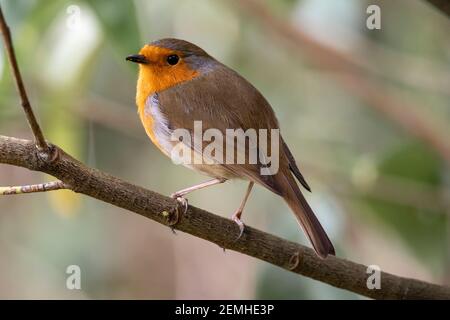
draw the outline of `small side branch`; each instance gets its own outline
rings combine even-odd
[[[0,8],[0,29],[4,40],[4,44],[11,67],[13,75],[15,79],[17,89],[20,95],[21,103],[32,131],[35,139],[35,143],[38,149],[42,151],[47,151],[48,147],[41,129],[38,123],[34,114],[26,92],[15,54],[10,31],[3,14],[1,7]]]
[[[13,195],[18,194],[33,193],[51,191],[65,189],[69,189],[68,186],[61,181],[53,181],[51,182],[20,186],[16,186],[0,187],[0,195]]]

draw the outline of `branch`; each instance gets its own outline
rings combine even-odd
[[[419,109],[410,102],[406,103],[401,99],[390,95],[384,87],[375,82],[370,80],[366,73],[367,68],[361,61],[353,60],[342,53],[318,42],[288,22],[273,16],[264,4],[256,0],[234,0],[235,4],[241,8],[249,15],[256,18],[269,32],[279,35],[282,39],[287,40],[300,55],[305,55],[315,65],[319,68],[334,72],[337,82],[350,92],[365,102],[364,106],[370,106],[388,120],[400,126],[406,131],[427,144],[450,165],[450,145],[449,140],[442,137],[443,135],[434,128],[433,124],[423,119],[422,115],[413,111]]]
[[[59,181],[53,181],[51,182],[43,183],[39,184],[35,184],[22,186],[18,186],[0,187],[0,195],[11,195],[29,193],[33,193],[51,191],[63,189],[67,189],[67,186],[63,182]]]
[[[450,17],[450,1],[448,0],[425,0],[429,3],[445,14],[449,17]]]
[[[56,146],[52,146],[57,156],[52,159],[42,158],[32,142],[0,135],[0,163],[14,165],[49,174],[59,179],[72,190],[136,213],[160,223],[214,243],[221,247],[239,252],[273,264],[282,268],[358,294],[377,299],[450,299],[450,288],[412,279],[405,278],[381,272],[381,289],[369,290],[366,284],[368,275],[366,266],[332,256],[322,260],[309,248],[250,227],[246,227],[244,234],[238,241],[235,240],[238,232],[236,225],[230,220],[189,205],[188,211],[177,220],[176,214],[177,202],[172,199],[129,183],[95,169],[87,167]]]
[[[48,147],[40,127],[32,110],[25,88],[20,71],[18,65],[13,46],[10,31],[2,12],[1,5],[0,7],[0,30],[2,34],[6,51],[11,67],[13,75],[15,79],[16,86],[20,96],[22,106],[27,118],[29,124],[33,133],[35,139],[35,143],[38,148],[43,151],[47,151]]]

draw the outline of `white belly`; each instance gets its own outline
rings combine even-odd
[[[177,140],[173,135],[173,131],[169,125],[169,121],[161,111],[157,92],[147,99],[144,114],[153,118],[153,133],[163,153],[171,159],[176,164],[181,164],[188,168],[202,173],[212,177],[229,179],[235,177],[220,164],[216,163],[212,160],[204,159],[201,153],[193,151],[190,146]],[[190,155],[185,157],[181,155]]]

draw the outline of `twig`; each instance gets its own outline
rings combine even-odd
[[[236,242],[237,228],[233,221],[189,205],[188,210],[173,227],[179,230],[214,243],[221,247],[243,253],[301,275],[375,299],[450,299],[450,288],[413,279],[405,278],[381,272],[381,289],[368,289],[366,282],[368,275],[366,266],[330,255],[326,260],[319,259],[312,249],[258,230],[248,226],[240,239]],[[59,157],[53,161],[42,159],[31,141],[0,136],[0,163],[9,164],[47,173],[61,180],[74,191],[134,212],[168,226],[177,208],[177,202],[170,198],[134,185],[92,168],[87,167],[57,147],[53,146],[58,151]]]
[[[47,151],[48,147],[40,127],[33,112],[32,108],[27,95],[20,71],[18,65],[13,46],[10,31],[3,14],[1,6],[0,7],[0,29],[4,40],[4,44],[11,67],[13,75],[15,79],[16,86],[20,96],[22,106],[27,118],[30,127],[33,133],[35,139],[35,143],[38,149],[42,151]]]
[[[53,181],[39,184],[26,185],[22,186],[16,186],[0,187],[0,195],[11,195],[29,193],[33,193],[51,191],[65,189],[69,188],[63,182],[59,181]]]
[[[398,125],[411,134],[429,145],[450,165],[450,145],[449,140],[445,138],[427,121],[413,110],[419,110],[411,102],[405,103],[401,99],[393,97],[381,86],[367,77],[364,66],[360,61],[355,61],[338,51],[328,47],[316,41],[287,22],[277,18],[260,2],[255,0],[235,0],[234,3],[250,15],[257,18],[260,23],[270,31],[280,35],[282,39],[288,40],[300,54],[306,54],[310,61],[322,69],[333,71],[338,81],[344,88],[364,101],[363,105],[371,107],[392,122]]]
[[[441,11],[449,17],[450,17],[450,1],[446,0],[426,0],[427,2],[431,4],[435,7]]]

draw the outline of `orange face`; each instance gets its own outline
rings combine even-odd
[[[139,76],[137,86],[136,102],[138,107],[138,112],[145,129],[148,135],[156,146],[162,149],[158,140],[154,133],[154,125],[156,120],[152,117],[150,113],[145,112],[146,104],[148,97],[156,93],[181,83],[192,79],[200,74],[195,70],[191,69],[183,58],[183,54],[178,51],[151,45],[146,45],[140,50],[139,55],[134,55],[127,57],[127,60],[134,62],[139,63]]]
[[[139,54],[145,57],[148,63],[143,64],[139,64],[140,69],[137,87],[137,92],[136,101],[139,108],[144,108],[146,100],[149,96],[156,92],[159,92],[175,85],[192,79],[199,74],[196,70],[192,70],[184,60],[181,52],[165,48],[162,48],[150,45],[146,45],[140,50]]]

